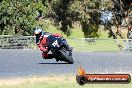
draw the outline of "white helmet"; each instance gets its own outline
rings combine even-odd
[[[40,28],[36,28],[34,32],[35,35],[40,34],[42,34],[42,29]]]

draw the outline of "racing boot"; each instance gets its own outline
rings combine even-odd
[[[50,59],[54,58],[54,55],[52,54],[48,54],[48,58],[47,56],[46,59]]]

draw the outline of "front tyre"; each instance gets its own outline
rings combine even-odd
[[[59,50],[62,56],[65,60],[67,62],[70,64],[73,64],[74,62],[72,56],[70,56],[64,51],[66,51],[65,48],[62,48]]]

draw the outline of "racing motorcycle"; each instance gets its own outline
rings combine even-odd
[[[47,39],[47,43],[48,47],[51,51],[53,56],[54,56],[57,61],[60,61],[58,60],[68,62],[69,64],[73,64],[74,62],[72,56],[72,51],[73,50],[69,49],[69,47],[66,40],[62,37],[58,37],[51,35],[49,35]]]

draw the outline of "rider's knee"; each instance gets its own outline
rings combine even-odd
[[[48,58],[48,53],[42,52],[42,57],[44,58]]]

